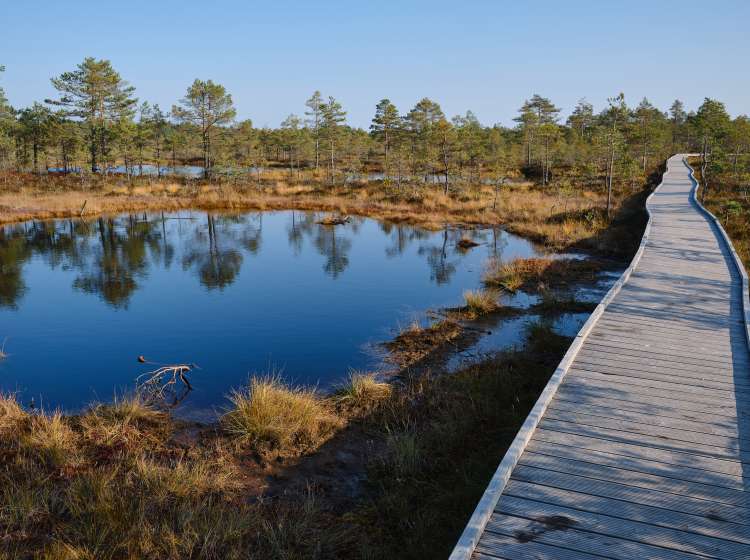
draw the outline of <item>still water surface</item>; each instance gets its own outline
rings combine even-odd
[[[326,389],[343,380],[349,368],[373,368],[380,362],[372,349],[429,308],[459,305],[464,290],[478,286],[484,262],[492,256],[508,259],[538,255],[532,243],[496,228],[463,231],[452,227],[436,232],[359,218],[336,228],[317,224],[323,214],[285,211],[231,215],[194,212],[128,215],[89,220],[30,222],[0,227],[0,342],[7,337],[5,351],[10,355],[0,363],[0,390],[18,392],[23,402],[72,411],[96,400],[106,401],[133,386],[134,379],[148,369],[136,361],[139,354],[160,363],[196,363],[202,368],[191,376],[195,390],[183,405],[183,413],[200,419],[225,405],[228,390],[242,385],[250,374],[282,369],[285,379]],[[464,252],[455,244],[465,234],[481,245]]]

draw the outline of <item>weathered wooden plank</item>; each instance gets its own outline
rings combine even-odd
[[[698,323],[692,325],[688,324],[681,324],[668,318],[651,320],[643,320],[641,316],[631,313],[616,313],[608,308],[602,315],[600,320],[602,324],[608,327],[614,325],[627,326],[635,330],[640,329],[646,330],[656,329],[662,332],[667,332],[676,334],[685,333],[693,335],[712,337],[719,336],[723,338],[731,337],[735,333],[742,333],[742,325],[724,326],[726,327],[703,326]]]
[[[587,414],[641,423],[643,424],[699,433],[716,435],[741,440],[750,448],[750,433],[744,433],[735,422],[718,423],[714,422],[698,422],[691,420],[670,417],[639,411],[635,411],[614,406],[607,402],[597,403],[585,403],[571,402],[563,398],[556,397],[550,405],[550,409],[567,411],[576,413]]]
[[[641,335],[626,331],[616,332],[599,327],[589,335],[588,340],[592,341],[613,342],[619,344],[634,344],[638,347],[657,349],[661,351],[674,351],[681,354],[688,351],[690,355],[700,355],[709,354],[729,359],[729,363],[737,363],[736,350],[741,349],[741,345],[720,344],[714,341],[707,341],[697,336],[692,344],[687,347],[685,337],[676,338],[661,336],[656,338],[652,335]]]
[[[662,419],[669,420],[684,420],[705,426],[706,430],[718,429],[734,433],[744,431],[744,425],[740,427],[736,415],[728,416],[714,414],[709,410],[696,410],[646,402],[639,398],[632,398],[628,399],[611,397],[611,392],[592,389],[587,391],[582,391],[572,387],[561,387],[555,397],[556,401],[569,403],[573,406],[578,407],[594,405],[604,408],[615,408],[626,413],[630,412],[645,415],[658,421]]]
[[[583,357],[604,358],[610,357],[610,362],[634,362],[634,363],[673,369],[688,369],[692,371],[722,374],[730,375],[734,375],[734,368],[730,366],[721,366],[713,364],[686,363],[663,359],[656,357],[647,357],[634,355],[614,348],[607,350],[590,345],[585,344],[580,353]]]
[[[487,532],[512,537],[518,540],[528,540],[567,548],[578,553],[597,554],[602,557],[620,560],[631,560],[639,557],[657,560],[694,560],[694,558],[680,552],[587,531],[581,531],[574,527],[568,527],[565,519],[557,519],[536,521],[497,512],[487,525]],[[607,548],[615,548],[608,552]],[[498,552],[502,553],[501,547]]]
[[[662,440],[669,440],[677,442],[692,443],[718,448],[723,451],[719,456],[738,458],[744,461],[744,456],[750,448],[750,441],[744,438],[738,438],[715,434],[710,434],[677,428],[662,426],[655,422],[650,424],[642,421],[638,422],[629,419],[613,418],[584,412],[579,410],[571,411],[555,407],[554,409],[549,409],[545,418],[584,426],[588,426],[656,437]]]
[[[660,397],[668,402],[673,401],[675,407],[692,408],[696,410],[709,410],[714,406],[717,413],[728,415],[741,415],[747,413],[741,407],[738,411],[737,403],[731,399],[724,399],[711,396],[675,390],[622,383],[614,379],[601,379],[594,376],[585,377],[576,371],[576,375],[566,380],[565,386],[609,388],[613,395],[621,398],[628,394],[630,399],[639,398]]]
[[[679,481],[692,482],[718,489],[717,493],[721,493],[723,489],[741,492],[745,495],[745,485],[741,475],[733,475],[719,474],[690,466],[680,466],[652,459],[638,458],[610,452],[587,449],[574,445],[567,445],[563,443],[556,443],[552,440],[561,435],[560,439],[566,443],[576,443],[574,439],[567,434],[556,434],[550,431],[551,437],[532,438],[527,448],[528,452],[593,463],[658,476],[664,479],[673,479]]]
[[[701,516],[666,510],[663,508],[646,504],[640,504],[579,492],[543,485],[514,480],[511,480],[507,488],[506,495],[520,497],[590,512],[610,515],[663,527],[667,527],[744,544],[750,544],[746,526],[732,524]]]
[[[717,354],[707,353],[702,356],[695,354],[687,348],[682,352],[659,346],[658,341],[654,342],[651,348],[645,348],[641,345],[632,343],[628,341],[615,341],[590,338],[585,343],[586,349],[597,349],[604,352],[613,350],[627,355],[654,359],[687,365],[702,365],[724,369],[737,367],[746,368],[750,363],[746,358],[738,356],[726,358]]]
[[[661,185],[646,203],[651,217],[640,248],[619,289],[595,311],[584,334],[577,339],[575,357],[566,363],[564,380],[555,384],[555,392],[510,473],[510,479],[497,491],[504,493],[487,523],[478,551],[501,558],[587,558],[750,558],[750,319],[749,279],[720,224],[698,204],[690,171],[680,155],[669,159]],[[464,560],[467,548],[458,547],[451,560]],[[565,519],[565,529],[555,525]]]
[[[750,394],[750,381],[743,379],[735,379],[728,375],[712,375],[690,371],[660,370],[652,367],[648,368],[633,366],[625,367],[620,363],[614,365],[606,360],[594,361],[576,360],[575,365],[576,369],[592,371],[610,375],[666,381],[676,383],[690,384],[694,386],[711,388],[733,392],[746,393]]]
[[[689,376],[739,386],[750,386],[750,381],[742,371],[724,370],[711,367],[694,366],[688,367],[670,362],[654,361],[646,364],[644,360],[612,353],[608,358],[607,353],[597,352],[587,350],[579,353],[576,363],[598,366],[604,366],[609,368],[626,372],[633,370],[645,373],[653,373],[684,377]]]
[[[651,558],[673,558],[672,551],[678,551],[684,553],[698,554],[711,558],[734,559],[745,559],[750,557],[750,545],[697,534],[692,532],[635,521],[596,512],[583,511],[575,508],[531,500],[513,496],[506,496],[499,502],[497,510],[501,514],[525,518],[532,521],[542,519],[565,519],[564,523],[578,530],[592,532],[602,535],[624,539],[651,546],[661,547],[669,552],[651,548],[643,551]],[[685,558],[682,553],[676,557]]]
[[[714,399],[719,403],[726,401],[737,405],[749,403],[747,392],[729,388],[721,389],[698,386],[688,383],[667,381],[623,375],[611,374],[595,371],[589,368],[585,369],[577,365],[569,371],[575,374],[575,379],[595,379],[615,383],[619,385],[637,386],[639,391],[643,388],[662,389],[684,395],[686,399],[693,399],[700,397],[700,402],[706,402],[707,398]]]
[[[576,549],[570,549],[558,546],[554,543],[550,543],[548,539],[544,539],[540,542],[535,540],[524,542],[515,535],[511,534],[502,534],[486,531],[479,542],[476,549],[479,555],[474,557],[480,560],[488,558],[494,559],[513,560],[600,560],[608,557],[597,555],[589,554]]]
[[[519,464],[575,475],[612,482],[679,495],[686,495],[731,506],[743,508],[747,510],[750,506],[747,495],[743,490],[718,487],[713,485],[691,482],[622,468],[618,465],[614,466],[599,463],[535,453],[527,450],[519,462]]]
[[[662,450],[666,450],[682,455],[682,459],[675,459],[680,464],[689,464],[697,457],[705,457],[718,459],[729,462],[738,462],[744,464],[746,468],[750,469],[750,455],[745,450],[727,450],[721,446],[683,440],[670,439],[657,435],[645,434],[645,430],[633,431],[560,420],[547,415],[539,424],[539,428],[560,431],[593,437],[597,437],[612,442],[630,443]],[[602,421],[595,424],[606,423]]]
[[[629,404],[639,403],[651,407],[653,413],[658,414],[668,411],[672,416],[674,411],[680,411],[684,415],[700,414],[705,415],[712,415],[721,421],[747,422],[750,417],[750,411],[734,407],[718,406],[714,403],[699,402],[691,399],[685,399],[680,395],[675,395],[667,391],[652,389],[642,392],[636,388],[627,388],[613,387],[611,383],[599,383],[594,380],[588,380],[569,378],[560,388],[557,394],[571,395],[570,399],[583,403],[595,402],[602,398],[616,402],[623,401]]]
[[[658,461],[680,467],[690,467],[707,471],[707,475],[714,476],[718,482],[723,479],[722,475],[726,474],[741,479],[746,471],[746,466],[739,462],[725,460],[702,455],[694,455],[673,450],[642,445],[631,440],[619,440],[607,439],[579,432],[567,431],[545,427],[539,427],[535,433],[533,439],[576,446],[586,449],[622,455],[634,458]]]
[[[750,524],[750,515],[747,510],[707,501],[687,496],[683,496],[606,481],[598,480],[519,464],[513,472],[512,479],[606,498],[661,508],[666,516],[668,511],[680,512],[716,521],[734,540],[738,533],[748,534]]]

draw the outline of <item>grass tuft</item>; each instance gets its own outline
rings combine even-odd
[[[391,385],[385,382],[379,381],[374,373],[366,373],[353,371],[349,375],[347,382],[342,385],[336,392],[334,397],[337,402],[357,411],[363,412],[367,412],[375,408],[392,394],[392,389]]]
[[[478,316],[496,311],[500,306],[498,303],[496,294],[490,291],[482,290],[469,290],[464,292],[463,296],[465,301],[466,307],[473,316]]]
[[[311,389],[286,385],[278,376],[251,377],[248,388],[233,391],[229,398],[233,406],[222,418],[224,429],[239,442],[259,448],[277,449],[282,452],[296,454],[315,447],[330,435],[337,422],[315,391]]]
[[[26,420],[28,416],[17,401],[15,395],[11,394],[0,394],[0,435],[12,433],[17,431],[22,422]]]

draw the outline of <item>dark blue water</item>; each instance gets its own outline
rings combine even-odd
[[[48,408],[77,409],[95,400],[106,401],[132,387],[136,376],[150,369],[136,362],[139,355],[159,363],[196,363],[202,368],[191,375],[195,389],[182,406],[185,414],[201,418],[225,405],[229,389],[242,385],[250,374],[282,369],[285,379],[326,389],[343,380],[350,368],[375,368],[379,361],[371,349],[428,309],[461,304],[463,290],[478,287],[484,261],[493,255],[505,259],[538,254],[532,243],[497,229],[431,231],[358,218],[343,226],[319,226],[322,214],[286,211],[232,215],[191,212],[123,216],[82,221],[31,222],[0,227],[0,342],[7,337],[5,360],[0,361],[0,390],[18,392],[21,399]],[[462,252],[455,244],[465,234],[481,245]]]

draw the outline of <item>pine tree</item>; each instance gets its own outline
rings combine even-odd
[[[132,118],[137,99],[133,98],[134,88],[121,79],[108,60],[96,60],[92,57],[87,57],[74,71],[66,72],[50,81],[60,95],[59,99],[45,101],[61,108],[60,114],[64,117],[79,119],[84,122],[87,128],[92,171],[98,170],[98,160],[106,157],[111,136],[107,131],[110,126],[124,119]]]
[[[333,97],[329,96],[328,101],[320,105],[320,111],[321,115],[320,128],[321,134],[327,141],[329,149],[330,159],[330,181],[334,182],[336,146],[340,130],[341,124],[345,122],[346,113],[343,109],[342,105]]]
[[[315,142],[315,169],[318,170],[320,161],[320,138],[322,122],[322,112],[321,110],[323,103],[321,92],[316,90],[312,96],[305,103],[309,110],[305,112],[305,115],[309,117],[307,121],[307,126],[311,129]]]
[[[24,109],[19,113],[18,122],[18,134],[23,143],[31,146],[32,152],[32,166],[34,173],[39,173],[39,153],[46,148],[51,139],[51,135],[53,123],[53,116],[51,111],[46,107],[38,103],[34,103],[31,107]]]
[[[188,89],[186,95],[180,102],[181,106],[173,106],[172,113],[178,121],[192,124],[198,127],[201,137],[204,167],[204,177],[209,179],[213,167],[212,148],[212,141],[215,129],[219,126],[229,124],[236,115],[231,96],[221,84],[215,84],[212,80],[204,81],[196,79]]]
[[[388,180],[389,174],[389,153],[393,136],[398,133],[401,121],[397,108],[389,99],[383,98],[376,106],[376,111],[371,123],[370,130],[372,135],[383,143],[384,155],[384,162],[383,169],[386,180]]]

